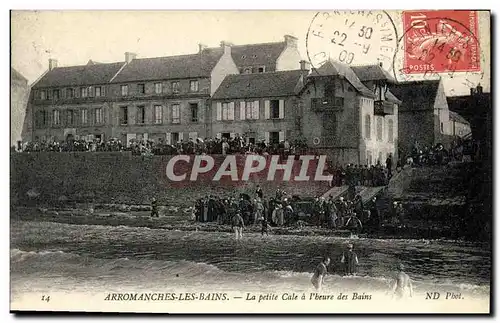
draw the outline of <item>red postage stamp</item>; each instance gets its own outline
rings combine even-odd
[[[432,72],[467,72],[480,70],[480,51],[478,35],[477,11],[453,10],[429,10],[427,11],[403,11],[404,41],[404,68],[406,73],[413,74]]]

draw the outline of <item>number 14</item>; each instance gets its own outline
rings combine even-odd
[[[41,299],[43,301],[49,302],[50,298],[50,296],[43,295]]]

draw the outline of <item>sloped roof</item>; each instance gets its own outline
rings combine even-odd
[[[461,123],[465,124],[469,124],[469,122],[459,114],[455,112],[451,111],[449,111],[449,117],[452,121]]]
[[[175,79],[197,77],[208,77],[215,66],[223,54],[223,48],[205,48],[201,53],[163,57],[135,59],[125,66],[112,83],[118,83],[136,81],[158,80],[165,79]]]
[[[357,91],[368,97],[374,97],[374,93],[367,88],[361,81],[351,68],[351,67],[347,65],[333,60],[329,60],[318,68],[313,70],[309,76],[310,77],[332,76],[339,75],[344,76],[350,84],[351,84],[355,87]]]
[[[439,88],[440,80],[425,80],[423,81],[414,81],[398,83],[390,88],[391,92],[402,101],[401,108],[404,110],[412,110],[433,109],[435,101]]]
[[[115,62],[117,63],[95,64],[66,67],[58,67],[48,72],[33,86],[34,88],[49,87],[78,86],[108,83],[124,64],[124,62]]]
[[[374,65],[350,66],[354,72],[362,82],[382,80],[386,80],[392,83],[396,83],[396,82],[393,76],[379,65],[376,64]]]
[[[286,42],[275,42],[271,43],[252,44],[232,46],[231,51],[233,60],[239,69],[246,66],[253,66],[262,65],[268,66],[276,63],[276,61],[286,47]]]
[[[389,89],[385,94],[385,96],[386,100],[393,103],[400,104],[403,102],[395,96]]]
[[[11,78],[12,80],[16,80],[20,81],[25,82],[27,83],[28,81],[22,74],[12,67],[11,68]]]
[[[304,71],[298,70],[293,70],[289,71],[285,71],[261,73],[246,74],[230,75],[226,76],[222,83],[214,94],[212,99],[226,99],[249,98],[269,97],[288,96],[295,95],[295,88],[299,81]]]

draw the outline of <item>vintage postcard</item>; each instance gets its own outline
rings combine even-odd
[[[492,238],[492,139],[490,11],[467,10],[415,10],[234,11],[11,11],[10,307],[13,312],[34,311],[169,313],[438,313],[490,314]]]

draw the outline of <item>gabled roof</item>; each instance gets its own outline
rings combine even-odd
[[[275,64],[278,58],[286,47],[286,42],[275,42],[271,43],[252,44],[232,46],[231,51],[233,60],[238,68],[249,66],[269,66]]]
[[[25,82],[27,83],[28,81],[23,75],[12,67],[11,68],[11,80],[15,80]]]
[[[137,81],[172,79],[203,77],[209,77],[213,69],[223,54],[223,48],[206,48],[200,53],[174,56],[151,58],[134,59],[128,64],[122,70],[113,81],[112,83],[119,83]]]
[[[293,70],[289,71],[285,71],[260,73],[231,75],[226,76],[222,83],[214,94],[212,99],[227,99],[250,98],[273,97],[292,96],[296,94],[295,89],[304,71],[300,70]]]
[[[318,68],[313,70],[309,76],[309,78],[319,77],[326,76],[334,76],[339,75],[345,77],[350,84],[354,86],[356,90],[366,96],[374,98],[374,93],[367,88],[361,81],[351,68],[351,67],[347,65],[333,60],[329,60]]]
[[[403,110],[412,110],[433,109],[439,88],[440,80],[426,80],[422,81],[414,81],[398,83],[390,88],[391,92],[402,101],[401,108]]]
[[[79,86],[99,84],[103,84],[108,83],[124,64],[124,62],[115,62],[117,63],[95,64],[66,67],[58,67],[46,73],[39,81],[34,84],[33,88],[52,87],[75,86]]]
[[[376,64],[374,65],[350,66],[354,72],[362,82],[382,80],[386,80],[392,83],[396,83],[396,82],[393,76],[379,65]]]
[[[450,120],[464,124],[469,124],[469,122],[459,114],[455,112],[451,111],[449,111],[449,116]]]

